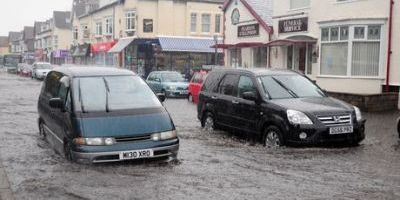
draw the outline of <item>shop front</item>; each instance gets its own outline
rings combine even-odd
[[[91,44],[91,49],[92,63],[96,65],[111,66],[115,65],[114,64],[114,61],[113,54],[108,53],[108,51],[117,43],[114,39],[114,41]]]
[[[61,65],[66,64],[64,63],[69,63],[66,61],[71,58],[70,51],[68,50],[57,50],[52,52],[53,59],[52,60],[52,64]]]
[[[71,48],[71,53],[73,64],[84,65],[86,65],[91,64],[90,51],[90,44],[85,43],[85,44],[78,45]]]

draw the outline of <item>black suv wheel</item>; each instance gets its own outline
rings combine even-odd
[[[282,146],[284,145],[284,141],[283,137],[282,132],[278,127],[274,126],[268,126],[264,131],[263,138],[263,142],[264,146],[269,147],[277,147]]]

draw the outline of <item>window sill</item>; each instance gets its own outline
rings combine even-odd
[[[342,2],[337,1],[333,4],[340,4],[338,5],[343,4],[352,3],[361,1],[363,0],[350,0],[346,1],[340,1]]]
[[[298,8],[289,9],[288,12],[294,12],[299,11],[312,9],[311,8],[310,6],[306,7]]]
[[[370,76],[343,76],[327,75],[318,75],[317,78],[324,78],[341,79],[363,79],[380,80],[385,80],[385,77],[374,76],[368,77]]]

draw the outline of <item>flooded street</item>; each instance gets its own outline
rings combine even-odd
[[[181,141],[178,162],[169,164],[156,162],[127,162],[107,164],[85,165],[70,163],[52,149],[48,143],[39,138],[37,123],[37,103],[41,82],[0,72],[0,157],[7,174],[16,199],[400,199],[400,144],[396,131],[396,119],[400,114],[396,111],[384,113],[363,114],[367,118],[366,137],[359,147],[347,148],[299,148],[289,147],[274,149],[267,149],[260,144],[252,145],[242,137],[223,132],[209,133],[201,130],[195,105],[184,99],[168,99],[165,104],[177,127]]]

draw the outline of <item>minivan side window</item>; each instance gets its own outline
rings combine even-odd
[[[255,92],[256,90],[254,86],[253,82],[251,78],[247,76],[241,76],[239,80],[238,87],[238,96],[239,98],[243,98],[243,93],[248,92]]]
[[[223,79],[220,84],[219,89],[219,93],[222,94],[232,96],[236,96],[237,91],[236,88],[238,79],[237,75],[227,74]]]
[[[45,93],[49,98],[53,98],[58,97],[58,95],[60,83],[59,81],[62,76],[62,74],[57,72],[51,72],[47,75],[46,80],[45,89]]]

